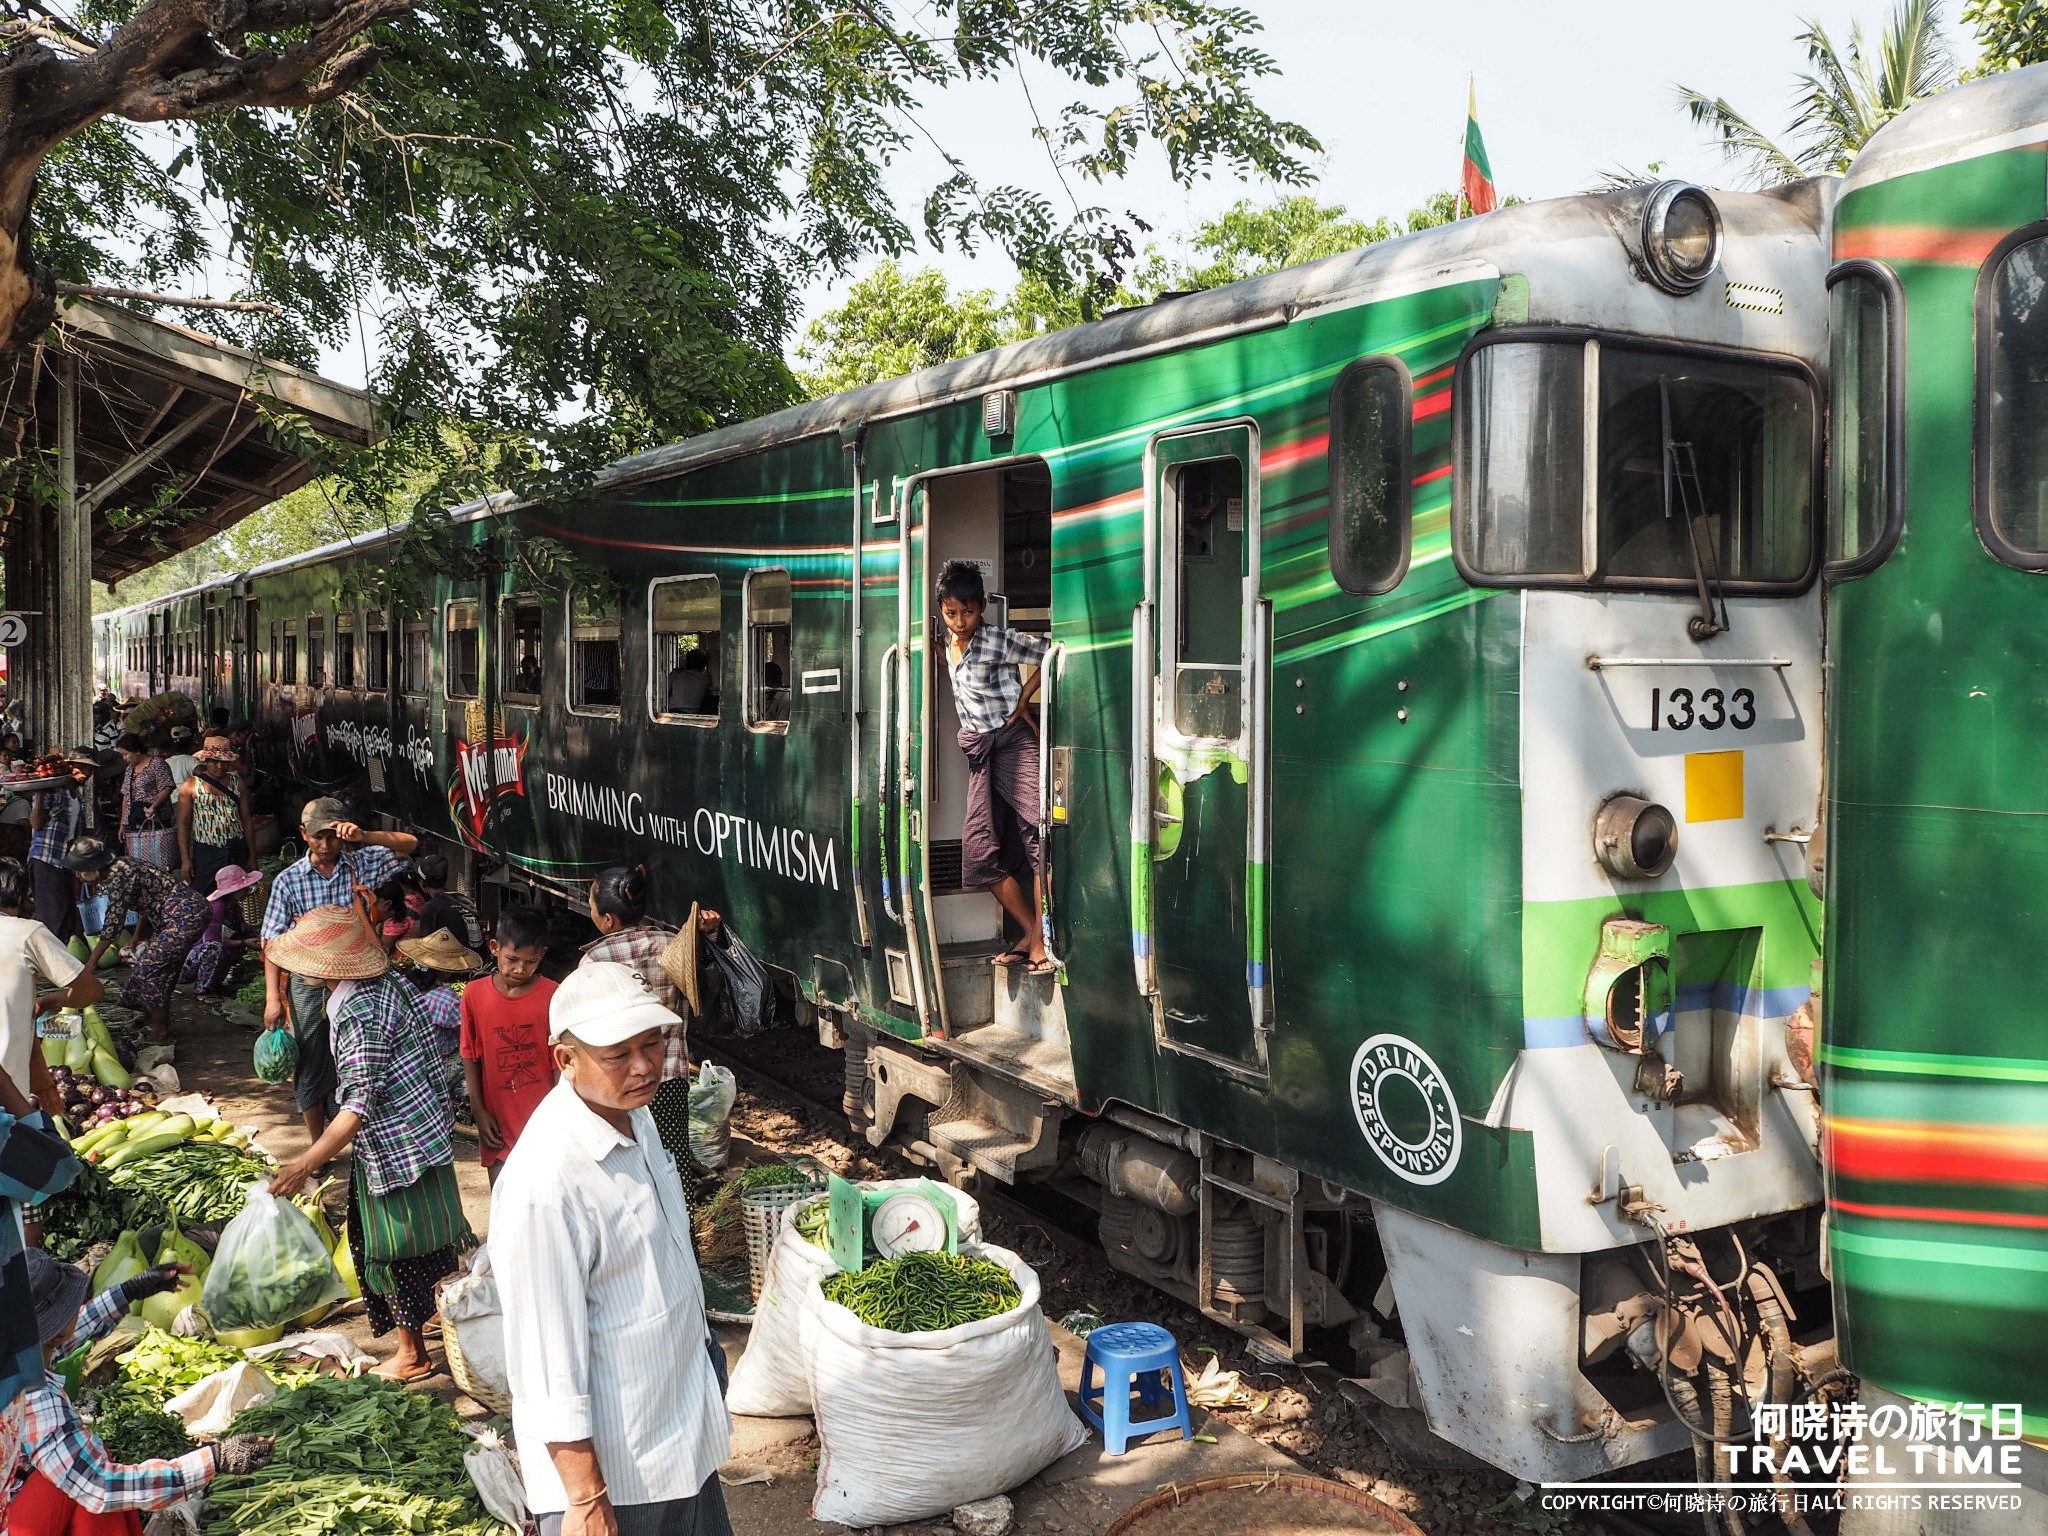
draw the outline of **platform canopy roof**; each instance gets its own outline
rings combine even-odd
[[[319,467],[263,429],[263,412],[292,412],[314,432],[347,444],[368,444],[379,432],[370,394],[102,299],[65,300],[51,338],[16,357],[6,393],[10,442],[19,426],[22,449],[54,449],[57,441],[57,376],[51,353],[61,347],[77,359],[78,380],[77,476],[80,502],[91,514],[92,577],[109,585],[199,543],[312,478]],[[178,515],[160,519],[133,516],[153,506],[166,483],[174,487]],[[27,500],[21,497],[5,515],[20,516]]]

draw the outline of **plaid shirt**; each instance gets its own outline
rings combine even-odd
[[[1024,689],[1019,665],[1040,663],[1050,643],[1044,637],[983,623],[977,628],[963,652],[956,657],[948,635],[943,645],[951,676],[957,713],[964,729],[982,733],[998,731],[1010,720]]]
[[[14,1466],[6,1481],[9,1502],[31,1471],[36,1471],[89,1514],[165,1508],[204,1487],[215,1472],[212,1451],[202,1448],[173,1459],[155,1459],[128,1465],[115,1464],[102,1441],[82,1425],[59,1376],[43,1368],[38,1385],[26,1393],[16,1413],[0,1424],[0,1466]],[[128,1310],[125,1288],[117,1287],[89,1302],[80,1313],[74,1342],[89,1343],[109,1333]]]
[[[66,848],[76,834],[80,808],[74,789],[42,791],[44,825],[32,831],[29,855],[30,859],[61,865]]]
[[[436,1033],[411,986],[391,972],[358,984],[330,1005],[333,1051],[339,1073],[339,1104],[362,1120],[353,1148],[372,1193],[385,1194],[412,1184],[426,1171],[453,1164],[450,1103],[442,1084],[442,1053]]]
[[[685,1021],[681,1026],[665,1030],[663,1081],[688,1077],[687,1038],[688,1004],[662,967],[661,956],[674,935],[674,931],[646,921],[602,937],[582,949],[583,960],[620,962],[637,972],[658,1001]]]
[[[81,1171],[66,1142],[38,1115],[34,1121],[20,1121],[0,1110],[0,1407],[43,1380],[46,1370],[30,1295],[18,1205],[52,1195],[64,1190]]]
[[[381,845],[362,845],[343,851],[332,876],[322,876],[307,855],[280,872],[273,882],[260,935],[265,944],[285,933],[299,917],[321,905],[350,905],[356,884],[373,890],[403,868],[402,861]]]

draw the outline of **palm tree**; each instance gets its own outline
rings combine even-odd
[[[1694,123],[1712,130],[1729,159],[1745,165],[1758,184],[1778,184],[1817,174],[1844,172],[1860,148],[1884,123],[1918,101],[1955,85],[1958,76],[1956,60],[1941,32],[1940,0],[1899,0],[1873,52],[1860,21],[1852,26],[1846,50],[1838,49],[1821,23],[1808,19],[1797,40],[1806,46],[1810,70],[1801,75],[1793,133],[1800,142],[1786,148],[1726,100],[1680,85],[1675,88]]]

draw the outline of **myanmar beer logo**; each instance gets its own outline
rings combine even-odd
[[[1368,1038],[1358,1049],[1351,1068],[1352,1104],[1359,1128],[1375,1153],[1396,1175],[1415,1185],[1434,1185],[1448,1177],[1458,1162],[1462,1145],[1461,1122],[1454,1094],[1443,1072],[1425,1051],[1401,1035],[1386,1033]]]

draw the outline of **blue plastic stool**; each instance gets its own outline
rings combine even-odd
[[[1193,1439],[1193,1431],[1176,1337],[1162,1327],[1146,1322],[1125,1322],[1101,1326],[1088,1334],[1078,1397],[1081,1415],[1103,1434],[1106,1451],[1113,1456],[1125,1453],[1130,1441],[1163,1429],[1178,1428],[1183,1438]],[[1131,1419],[1133,1389],[1143,1407],[1153,1410],[1170,1396],[1172,1412],[1136,1421]]]

